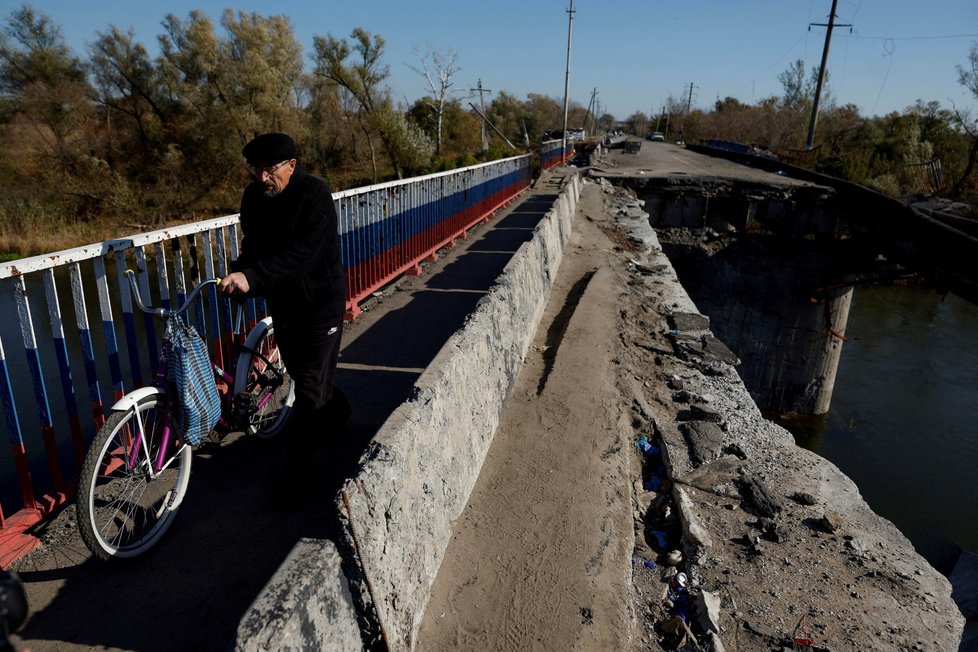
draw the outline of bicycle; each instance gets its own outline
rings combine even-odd
[[[193,447],[181,439],[172,427],[171,410],[174,395],[166,380],[166,359],[163,355],[155,372],[153,384],[127,393],[112,406],[109,415],[90,446],[81,469],[76,514],[83,541],[93,554],[102,560],[137,557],[155,545],[171,525],[188,489]],[[243,309],[239,303],[233,329],[238,350],[233,370],[226,371],[210,360],[221,403],[221,415],[214,430],[226,433],[238,430],[264,438],[274,437],[287,425],[295,397],[294,382],[287,374],[276,343],[272,319],[267,317],[258,322],[241,344]],[[172,310],[144,306],[133,270],[125,270],[138,309],[162,319],[179,319],[205,287],[220,280],[211,278],[196,285],[179,308]]]

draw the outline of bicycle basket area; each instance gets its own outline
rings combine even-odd
[[[221,416],[221,405],[206,345],[193,326],[186,325],[180,318],[171,318],[167,320],[165,353],[166,359],[166,379],[173,398],[170,402],[171,418],[179,438],[193,446],[199,446],[208,436]]]

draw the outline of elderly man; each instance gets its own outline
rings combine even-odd
[[[254,138],[241,150],[253,179],[244,191],[239,212],[243,237],[240,256],[232,265],[233,271],[220,281],[219,290],[227,294],[264,295],[275,326],[275,333],[286,368],[297,385],[293,419],[288,432],[288,471],[293,481],[308,482],[312,450],[331,428],[349,416],[349,405],[341,392],[333,385],[342,332],[345,307],[345,278],[340,256],[337,218],[329,184],[298,167],[296,143],[284,133],[265,133]]]

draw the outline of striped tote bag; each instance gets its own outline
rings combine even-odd
[[[167,345],[165,350],[166,362],[166,381],[171,392],[170,416],[179,437],[193,446],[200,446],[220,419],[221,405],[206,345],[193,326],[186,325],[180,318],[167,319],[166,333]]]

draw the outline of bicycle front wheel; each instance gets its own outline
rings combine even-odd
[[[162,390],[142,397],[129,409],[112,413],[97,434],[88,452],[81,470],[77,506],[78,523],[83,540],[94,555],[101,559],[134,557],[143,553],[155,544],[171,525],[188,487],[192,457],[192,448],[182,442],[176,442],[172,429],[165,443],[162,438],[169,422],[166,413],[166,396]],[[161,446],[167,447],[160,455]]]
[[[280,433],[288,423],[295,398],[294,382],[286,371],[275,336],[274,326],[270,317],[266,317],[252,329],[237,360],[234,386],[235,400],[247,404],[244,431],[264,439],[273,437]]]

